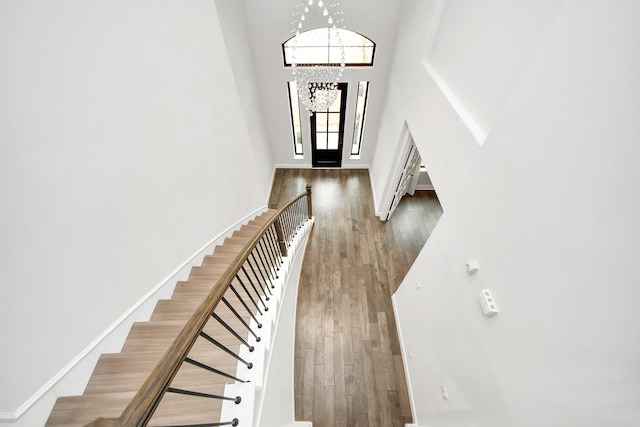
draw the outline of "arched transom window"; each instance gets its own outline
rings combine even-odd
[[[345,61],[346,66],[372,66],[375,49],[375,42],[358,33],[344,29],[339,30],[340,40],[327,28],[319,28],[304,32],[287,40],[283,45],[284,64],[289,67],[293,62],[292,54],[295,42],[296,62],[298,66],[313,65],[340,65],[342,52],[340,42],[344,45]]]

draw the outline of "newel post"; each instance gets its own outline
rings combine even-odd
[[[312,197],[311,185],[309,184],[307,184],[306,189],[307,197],[308,213],[308,217],[310,220],[313,216],[312,209],[312,204],[311,195]]]
[[[274,223],[275,227],[280,250],[283,257],[287,257],[287,246],[285,241],[284,232],[280,221],[280,217]]]

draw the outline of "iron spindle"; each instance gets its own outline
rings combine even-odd
[[[236,273],[236,275],[235,279],[240,283],[240,284],[245,291],[246,294],[257,310],[260,316],[263,314],[259,306],[254,299],[245,285]]]
[[[277,256],[273,249],[272,245],[271,244],[271,237],[269,234],[269,229],[267,229],[263,238],[264,244],[266,248],[269,253],[272,260],[273,268],[277,271],[279,271],[280,267],[279,265]],[[277,278],[277,273],[276,276]]]
[[[187,357],[184,361],[198,367],[225,377],[231,379],[244,383],[248,382],[249,381],[242,380],[236,377],[219,370]]]
[[[241,268],[245,276],[260,299],[262,302],[262,296],[260,292],[254,283],[254,278],[258,283],[258,284],[262,290],[262,287],[259,280],[257,276],[250,276],[247,272],[244,265]],[[269,301],[270,300],[269,296],[265,294],[264,297],[265,297],[265,301]]]
[[[228,354],[241,362],[246,365],[249,370],[254,366],[251,362],[248,362],[219,342],[204,332],[200,332],[200,336],[201,336],[211,343],[215,345],[222,350]]]
[[[278,260],[279,268],[279,269],[283,262],[282,255],[281,251],[278,250],[278,238],[276,229],[276,225],[275,223],[270,227],[269,232],[270,230],[271,243],[273,247],[273,249],[276,254]]]
[[[241,403],[241,396],[232,397],[222,396],[205,393],[198,392],[180,389],[170,387],[166,390],[169,392],[187,395],[191,396],[211,398],[216,399],[232,401],[237,404]]]
[[[268,265],[269,265],[269,271],[271,271],[273,276],[277,279],[279,277],[277,273],[277,269],[275,267],[275,262],[273,257],[271,253],[267,250],[266,245],[263,239],[259,242],[260,249],[264,255]]]
[[[262,274],[262,273],[258,267],[258,270],[260,273],[264,282],[264,287],[261,283],[260,286],[261,288],[265,294],[265,296],[267,295],[265,289],[270,293],[268,294],[273,295]],[[260,284],[260,281],[251,261],[248,257],[246,261],[250,268],[254,276],[258,281]]]
[[[235,337],[243,344],[248,348],[250,352],[253,352],[255,348],[252,346],[244,339],[229,325],[221,318],[214,312],[212,315],[217,321]]]
[[[262,326],[262,325],[258,320],[250,309],[239,294],[232,285],[230,283],[229,287],[236,296],[241,303],[250,315],[253,320],[255,321],[259,328],[263,327]]]
[[[264,260],[260,252],[261,251],[256,250],[252,252],[252,254],[257,253],[258,257],[258,261],[259,260],[265,274],[268,279],[272,289],[275,288],[274,284],[273,284],[271,276],[268,269],[265,264]]]
[[[162,427],[207,427],[232,426],[238,426],[239,422],[238,418],[234,418],[232,421],[226,422],[207,423],[201,424],[193,424],[185,425],[185,424],[166,426],[159,426]]]
[[[256,334],[251,328],[249,324],[245,321],[235,309],[226,299],[227,298],[222,297],[221,301],[226,305],[242,324],[246,327],[249,332],[253,335],[257,342],[261,342],[261,337]]]

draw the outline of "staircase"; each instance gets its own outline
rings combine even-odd
[[[201,266],[192,268],[189,279],[177,284],[170,300],[159,300],[149,321],[134,324],[119,354],[102,354],[87,385],[83,395],[58,398],[47,422],[46,427],[83,426],[101,417],[116,419],[120,417],[199,306],[209,295],[217,281],[262,228],[278,211],[268,210],[236,231],[214,250],[213,254],[206,256]],[[239,359],[231,354],[240,355],[242,346],[246,346],[251,333],[247,327],[256,328],[255,314],[264,310],[264,301],[270,296],[269,281],[264,278],[270,268],[257,260],[253,265],[244,264],[240,274],[242,285],[233,281],[235,292],[229,287],[222,296],[233,309],[221,301],[216,307],[215,314],[241,337],[235,336],[214,317],[209,320],[201,331],[230,350],[225,351],[201,334],[192,346],[187,359],[181,366],[170,384],[171,389],[224,397],[226,383],[234,383]],[[168,391],[164,396],[149,421],[148,426],[207,425],[231,420],[219,420],[224,399]],[[265,245],[263,253],[277,264],[276,245]],[[211,367],[224,373],[213,372],[205,367]]]

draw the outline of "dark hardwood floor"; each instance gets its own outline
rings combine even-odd
[[[409,400],[391,298],[442,214],[442,210],[434,191],[420,191],[413,197],[405,196],[388,222],[382,222],[375,215],[368,170],[328,169],[278,169],[275,175],[269,206],[275,208],[292,197],[303,192],[307,183],[312,185],[313,213],[316,221],[310,237],[302,268],[296,318],[295,371],[295,415],[297,420],[313,421],[314,427],[348,426],[373,427],[403,426],[412,421]]]

